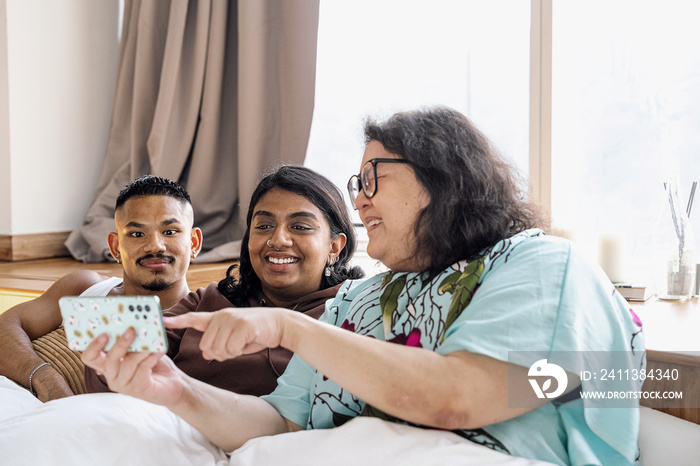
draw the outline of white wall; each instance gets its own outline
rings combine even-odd
[[[80,226],[83,215],[92,199],[106,145],[117,68],[119,0],[0,0],[0,234],[14,235],[68,231]]]
[[[9,144],[9,116],[8,99],[7,46],[6,9],[4,0],[0,0],[0,235],[10,231],[11,221],[10,200],[11,196]]]

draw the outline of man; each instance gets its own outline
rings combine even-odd
[[[73,395],[63,376],[36,354],[32,346],[32,340],[57,329],[62,323],[58,302],[62,296],[86,294],[91,296],[120,295],[158,295],[164,309],[171,307],[190,292],[186,279],[186,273],[191,259],[199,253],[202,245],[202,231],[193,227],[194,215],[189,195],[181,186],[170,180],[149,175],[137,179],[120,192],[116,202],[115,213],[116,232],[108,234],[108,243],[111,254],[123,267],[123,279],[109,278],[92,271],[77,271],[60,278],[41,296],[33,300],[17,305],[0,315],[0,374],[16,381],[27,387],[31,378],[31,384],[40,402]]]

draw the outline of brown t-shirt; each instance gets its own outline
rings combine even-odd
[[[215,386],[241,394],[248,394],[258,396],[271,393],[276,386],[276,380],[284,371],[292,355],[291,351],[280,347],[262,351],[221,362],[204,360],[199,347],[202,332],[190,328],[185,329],[167,329],[168,339],[168,355],[182,371],[190,376]],[[216,282],[212,282],[207,288],[201,288],[185,297],[176,305],[163,313],[172,316],[192,312],[212,312],[223,308],[236,307],[218,291]],[[317,320],[325,310],[325,302],[335,296],[340,286],[340,285],[311,293],[296,301],[282,303],[282,307],[301,312]],[[95,371],[86,366],[85,378],[87,393],[110,391],[103,377],[97,375]],[[250,300],[250,307],[273,306],[264,295],[260,294],[258,298]]]

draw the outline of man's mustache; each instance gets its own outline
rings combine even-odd
[[[163,254],[149,254],[138,258],[135,264],[140,265],[142,261],[152,259],[165,259],[171,262],[171,263],[175,261],[176,260],[174,256],[171,256]]]

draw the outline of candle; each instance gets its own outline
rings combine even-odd
[[[622,282],[626,281],[626,258],[627,254],[626,247],[626,237],[624,233],[616,231],[611,232],[606,232],[598,234],[598,263],[612,282]]]

